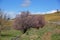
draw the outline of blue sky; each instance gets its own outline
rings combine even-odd
[[[5,10],[8,11],[13,11],[18,12],[19,11],[26,10],[24,11],[29,10],[35,12],[39,11],[43,12],[51,10],[60,9],[60,5],[58,4],[60,4],[60,0],[30,0],[31,2],[29,6],[27,7],[22,7],[21,4],[22,4],[24,0],[0,0],[0,4],[1,6],[0,7]]]
[[[25,11],[29,10],[31,12],[46,12],[52,10],[60,9],[60,0],[0,0],[0,8],[4,10],[4,11],[17,13],[21,11]],[[23,6],[22,7],[22,5],[23,5]]]

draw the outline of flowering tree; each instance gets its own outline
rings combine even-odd
[[[14,28],[18,30],[22,30],[24,34],[26,31],[28,30],[26,29],[35,28],[39,29],[41,27],[42,28],[45,24],[45,20],[43,15],[31,15],[29,11],[25,12],[21,12],[21,14],[16,16],[15,20],[14,21]]]

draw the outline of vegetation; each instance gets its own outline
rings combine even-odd
[[[53,34],[51,38],[53,39],[51,40],[60,40],[60,34],[55,34],[57,33]]]
[[[8,27],[9,25],[8,26],[9,22],[8,22],[10,18],[8,18],[7,14],[5,14],[0,8],[0,39],[1,37],[1,33],[4,29],[5,31],[11,28]]]
[[[17,30],[12,29],[13,30],[3,31],[1,33],[2,34],[2,40],[11,40],[13,38],[19,35],[20,35],[20,38],[21,40],[47,40],[47,38],[49,38],[48,40],[51,38],[52,40],[55,40],[55,37],[58,37],[56,40],[58,39],[60,39],[59,37],[60,37],[59,33],[60,34],[60,26],[55,24],[47,24],[47,25],[45,25],[43,28],[41,28],[38,30],[34,28],[31,28],[32,29],[27,31],[25,34],[22,34],[20,30],[19,31]],[[28,31],[29,34],[28,35],[26,35]],[[44,36],[46,39],[44,39]],[[57,34],[56,36],[55,34]],[[54,36],[55,35],[55,36]]]
[[[22,30],[24,34],[28,29],[33,28],[38,28],[36,29],[42,28],[45,24],[45,19],[43,15],[38,15],[40,16],[35,15],[31,15],[28,11],[26,12],[22,12],[21,15],[17,15],[17,16],[14,21],[15,21],[14,24],[14,28],[18,30]]]
[[[21,30],[16,30],[16,29],[13,29],[12,25],[14,20],[13,21],[10,21],[11,20],[7,21],[7,23],[5,23],[5,20],[0,21],[0,24],[1,22],[4,21],[4,22],[3,22],[4,24],[3,25],[4,30],[1,30],[1,35],[0,35],[1,37],[0,38],[1,40],[12,40],[12,39],[15,39],[16,37],[19,36],[19,40],[60,40],[60,25],[57,24],[53,24],[53,23],[46,23],[46,25],[43,28],[39,28],[39,30],[36,29],[34,28],[31,28],[30,30],[27,30],[25,34],[22,34]],[[60,18],[60,16],[58,14],[60,13],[47,14],[45,16],[46,21],[60,21],[59,17]],[[7,27],[10,28],[10,30],[7,29],[7,30],[5,28],[7,28]],[[57,14],[58,16],[56,16]],[[5,27],[4,25],[6,25]],[[26,35],[28,33],[28,35]],[[54,19],[56,19],[54,20]],[[0,29],[2,29],[0,28]],[[30,14],[29,14],[30,15]],[[4,19],[4,18],[3,19]],[[1,20],[1,19],[0,19]],[[0,27],[1,27],[1,26]],[[9,26],[10,26],[10,27]]]

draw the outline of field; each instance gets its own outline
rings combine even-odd
[[[12,29],[10,30],[5,31],[5,30],[1,32],[1,40],[10,40],[15,37],[20,35],[19,40],[60,40],[60,25],[52,24],[47,24],[43,27],[45,28],[40,28],[39,30],[31,28],[32,29],[28,30],[25,34],[22,34],[22,32],[17,30]],[[28,32],[28,36],[27,34]]]
[[[25,34],[22,34],[22,32],[20,30],[15,30],[15,29],[13,29],[12,27],[9,30],[3,30],[1,31],[1,40],[12,40],[12,39],[16,39],[17,38],[17,40],[60,40],[60,25],[57,24],[53,24],[53,23],[48,23],[43,28],[41,28],[39,30],[32,28],[26,32]],[[46,21],[60,21],[60,14],[59,13],[47,14],[45,16]],[[9,24],[9,25],[11,25]],[[18,36],[19,36],[19,37]],[[18,38],[17,37],[18,37]]]

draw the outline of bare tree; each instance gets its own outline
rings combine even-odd
[[[43,15],[31,15],[30,12],[26,11],[28,12],[21,12],[21,14],[16,16],[14,23],[14,28],[18,30],[22,30],[24,34],[28,29],[32,28],[36,28],[39,29],[41,27],[42,28],[45,24],[45,20]]]
[[[0,31],[5,29],[6,27],[6,23],[8,23],[9,18],[8,18],[6,13],[4,13],[0,8]]]

